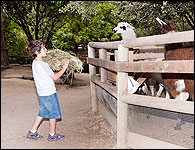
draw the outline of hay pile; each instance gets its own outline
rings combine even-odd
[[[63,50],[56,49],[55,49],[48,50],[47,55],[47,56],[43,58],[43,61],[47,62],[52,70],[55,72],[57,72],[61,70],[62,66],[63,66],[66,59],[70,60],[69,61],[69,63],[68,67],[64,73],[60,78],[61,79],[61,83],[64,84],[68,82],[70,84],[72,84],[72,80],[75,72],[80,73],[82,72],[83,68],[83,63],[80,59],[75,56],[74,56],[67,52],[61,51]]]

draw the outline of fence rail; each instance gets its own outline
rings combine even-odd
[[[87,62],[92,65],[98,66],[117,72],[136,72],[161,73],[194,73],[194,60],[184,60],[166,61],[154,61],[136,62],[117,62],[111,61],[95,58],[87,58]],[[160,66],[159,68],[155,66]]]

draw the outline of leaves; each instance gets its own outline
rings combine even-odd
[[[182,19],[184,20],[184,30],[191,30],[194,25],[194,5],[193,1],[184,2],[180,1],[173,2],[169,1],[161,1],[157,2],[153,1],[145,1],[141,2],[137,1],[3,1],[2,6],[7,16],[5,25],[6,41],[9,48],[15,51],[22,51],[18,48],[27,41],[31,39],[39,39],[46,43],[46,48],[58,48],[64,51],[71,51],[76,52],[80,50],[80,46],[83,50],[87,50],[87,44],[91,41],[115,41],[121,39],[121,35],[112,33],[112,29],[120,22],[127,22],[134,26],[137,37],[153,35],[157,34],[157,30],[158,24],[155,19],[157,17],[165,21],[170,20],[171,16],[180,32],[183,30]],[[17,32],[10,32],[15,29]]]

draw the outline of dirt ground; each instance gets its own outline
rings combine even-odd
[[[60,85],[56,84],[57,92],[61,109],[62,115],[62,120],[57,121],[57,132],[66,136],[65,140],[52,142],[48,142],[47,138],[49,130],[49,120],[44,120],[40,126],[38,132],[43,136],[43,140],[30,140],[25,137],[27,133],[31,128],[35,118],[38,113],[38,107],[39,103],[36,92],[34,81],[21,78],[25,77],[32,78],[31,66],[26,66],[10,65],[10,67],[6,69],[1,70],[1,148],[4,149],[114,149],[116,146],[116,133],[111,126],[103,116],[99,113],[94,114],[91,110],[90,90],[89,81],[89,74],[83,73],[79,74],[75,74],[75,79],[73,82],[73,86],[64,85]]]

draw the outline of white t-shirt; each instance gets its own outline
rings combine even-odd
[[[55,73],[52,71],[47,63],[43,61],[39,61],[39,60],[37,61],[33,60],[32,67],[33,75],[37,91],[38,95],[41,96],[48,96],[53,94],[56,93],[56,89],[54,81],[50,76],[51,75]]]

